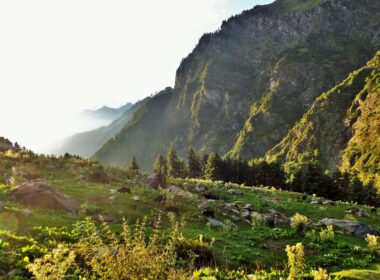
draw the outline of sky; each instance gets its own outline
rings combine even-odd
[[[117,107],[129,102],[134,102],[174,84],[175,72],[183,58],[190,53],[203,33],[217,30],[224,19],[257,5],[267,4],[272,0],[169,0],[151,1],[113,0],[108,1],[90,0],[14,0],[0,2],[0,99],[2,105],[0,109],[0,136],[4,136],[38,152],[47,152],[62,139],[78,131],[92,128],[78,123],[73,115],[85,109],[95,109],[104,105]]]

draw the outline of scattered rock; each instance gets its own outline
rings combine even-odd
[[[366,234],[371,234],[376,236],[380,236],[380,233],[371,227],[370,227],[366,224],[360,222],[354,221],[325,218],[316,223],[316,226],[333,226],[342,229],[342,230],[345,234],[358,236],[359,237],[364,238],[368,235]]]
[[[131,198],[135,201],[139,201],[140,200],[139,196],[134,196]]]
[[[254,209],[254,208],[251,204],[247,204],[243,206],[243,209],[250,211],[253,211]]]
[[[117,192],[120,193],[126,193],[130,194],[131,192],[130,188],[126,187],[122,187],[118,189]]]
[[[104,171],[100,170],[98,170],[86,176],[85,179],[88,182],[94,183],[107,184],[110,182],[108,175]]]
[[[165,209],[167,212],[171,212],[176,214],[178,217],[179,215],[180,210],[179,207],[175,206],[167,206],[169,207],[165,207]]]
[[[205,203],[200,203],[202,204],[198,205],[198,209],[199,208],[203,210],[210,209],[210,205],[209,204],[204,202]]]
[[[204,187],[200,187],[198,186],[193,189],[197,192],[203,192],[207,189]]]
[[[240,214],[240,215],[242,218],[246,218],[250,216],[250,212],[247,210],[243,210]]]
[[[30,207],[37,207],[47,209],[63,210],[66,211],[75,212],[79,210],[80,205],[74,200],[64,195],[56,189],[45,182],[41,181],[32,181],[24,184],[10,192],[10,199],[15,201],[25,206]]]
[[[166,179],[164,175],[160,173],[154,173],[147,177],[143,182],[143,184],[147,187],[155,189],[156,189],[160,188],[158,187],[165,188],[167,187],[166,183]]]
[[[32,211],[28,209],[23,209],[22,211],[22,215],[26,217],[28,217],[32,216]]]
[[[335,206],[336,204],[336,202],[335,201],[327,200],[325,201],[323,201],[323,205],[328,205]]]
[[[94,215],[90,217],[92,218],[91,219],[95,221],[102,222],[106,222],[108,223],[113,222],[114,219],[112,217],[104,215]]]
[[[310,204],[317,205],[319,204],[319,201],[315,200],[312,200],[310,203]]]
[[[168,192],[170,192],[176,194],[178,196],[184,197],[191,198],[194,196],[193,194],[180,188],[176,186],[168,186],[166,190]]]
[[[209,218],[207,219],[211,226],[218,227],[222,227],[223,229],[227,228],[227,225],[213,218]]]
[[[357,216],[362,217],[369,217],[369,215],[367,211],[363,209],[359,209],[356,214]]]
[[[235,221],[233,222],[237,222],[241,221],[241,218],[237,216],[233,215],[231,216],[231,220]]]
[[[157,203],[160,203],[165,204],[166,200],[166,196],[164,195],[159,195],[153,200]]]
[[[210,209],[204,209],[201,214],[206,217],[209,217],[214,218],[215,212],[214,210]]]
[[[274,227],[283,224],[287,225],[290,224],[290,218],[287,217],[287,216],[280,212],[272,209],[271,209],[266,213],[261,213],[255,212],[251,213],[254,214],[258,219],[260,223],[265,225],[267,226]]]
[[[236,195],[242,195],[245,194],[241,191],[234,189],[230,189],[227,191],[229,194]]]
[[[204,192],[203,196],[205,199],[214,200],[218,200],[221,198],[217,195],[213,194],[209,192],[205,193]]]

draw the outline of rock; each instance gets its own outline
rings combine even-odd
[[[100,170],[98,170],[86,176],[85,179],[88,182],[95,183],[108,184],[110,181],[108,175],[104,171]]]
[[[23,209],[22,211],[22,215],[26,217],[28,217],[32,216],[32,211],[28,209]]]
[[[243,210],[240,214],[240,215],[242,218],[246,218],[250,216],[250,212],[247,210]]]
[[[227,191],[229,194],[236,195],[242,195],[245,194],[241,191],[234,189],[230,189]]]
[[[159,187],[164,188],[168,187],[167,186],[166,184],[166,180],[165,176],[160,173],[154,173],[147,177],[143,182],[143,184],[147,187],[154,189],[158,189]]]
[[[198,187],[198,186],[193,189],[197,192],[203,192],[207,189],[203,187]]]
[[[112,217],[105,215],[94,215],[90,217],[92,218],[91,219],[95,221],[101,222],[105,222],[109,223],[113,221],[114,219]]]
[[[140,200],[139,196],[134,196],[131,198],[135,201],[139,201]]]
[[[45,182],[41,181],[32,181],[24,184],[10,192],[10,199],[28,207],[37,207],[47,209],[63,210],[66,211],[75,212],[79,210],[80,205],[74,200],[64,195],[56,189]]]
[[[1,213],[4,209],[4,203],[0,201],[0,211]]]
[[[218,200],[221,198],[217,195],[213,194],[209,192],[205,193],[204,192],[203,197],[210,200]]]
[[[209,218],[207,219],[211,226],[218,227],[222,227],[223,229],[227,228],[227,225],[213,218]]]
[[[253,211],[254,209],[254,208],[251,204],[247,204],[243,206],[243,209],[250,211]]]
[[[260,223],[265,225],[267,226],[274,227],[282,224],[289,225],[290,223],[290,218],[280,212],[276,211],[277,210],[270,209],[267,213],[263,213],[253,212],[252,214],[258,219]]]
[[[210,209],[210,205],[207,203],[206,202],[199,204],[198,207],[199,208],[203,210]]]
[[[333,226],[342,229],[342,230],[345,234],[358,236],[359,237],[364,238],[369,234],[374,235],[379,237],[380,233],[371,227],[370,227],[366,224],[360,222],[347,220],[332,219],[328,218],[324,218],[314,225],[319,226]]]
[[[323,201],[323,205],[330,205],[335,206],[336,204],[336,202],[335,201],[327,200],[325,201]]]
[[[131,191],[130,188],[126,187],[122,187],[118,189],[117,192],[120,193],[129,193],[130,195]]]
[[[237,222],[241,221],[241,218],[237,216],[233,215],[231,216],[231,220],[235,221],[233,222]]]
[[[319,201],[315,200],[312,200],[310,203],[310,204],[317,205],[319,204]]]
[[[356,214],[357,216],[362,217],[369,217],[369,215],[366,210],[362,209],[359,209]]]
[[[232,209],[229,211],[237,215],[240,215],[240,212],[239,211],[235,209]]]
[[[176,186],[168,186],[166,190],[164,191],[169,192],[176,194],[178,196],[184,197],[191,198],[194,196],[193,194],[180,188]]]
[[[214,218],[215,212],[214,210],[210,209],[204,209],[201,214],[206,217],[209,217]]]

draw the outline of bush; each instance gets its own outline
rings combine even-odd
[[[320,234],[320,238],[323,243],[332,243],[334,241],[335,233],[334,234],[333,226],[327,226],[327,228],[326,229],[321,231]]]
[[[287,254],[288,258],[288,262],[289,270],[288,280],[301,279],[305,268],[304,253],[304,248],[302,244],[300,243],[295,244],[297,245],[291,246],[287,245],[285,250]]]
[[[367,241],[367,245],[371,253],[375,255],[376,254],[377,254],[380,249],[379,238],[379,237],[369,234],[368,234],[365,240]]]
[[[203,266],[216,264],[214,262],[213,244],[215,240],[213,239],[209,242],[204,241],[203,236],[200,234],[199,238],[194,240],[185,238],[181,233],[178,238],[176,238],[174,242],[175,250],[177,257],[178,258],[183,260],[192,261],[194,262],[196,266]]]
[[[291,226],[296,232],[296,233],[301,235],[304,234],[308,221],[309,221],[307,217],[298,213],[296,213],[291,219]]]
[[[313,276],[314,274],[314,280],[328,280],[330,279],[329,276],[328,272],[324,269],[320,268],[318,270],[314,271]]]

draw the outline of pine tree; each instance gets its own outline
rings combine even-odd
[[[135,157],[133,157],[131,162],[128,168],[128,171],[133,175],[139,175],[139,167],[137,161]]]
[[[177,155],[173,147],[170,147],[170,148],[167,154],[166,159],[167,171],[167,175],[170,177],[176,178],[181,177],[181,165]]]
[[[219,180],[221,179],[220,168],[221,159],[217,153],[211,153],[208,158],[208,160],[205,168],[204,175],[205,179],[211,180],[216,181],[214,180]]]
[[[157,155],[154,165],[154,167],[153,169],[155,173],[159,173],[165,176],[167,175],[167,169],[166,162],[165,158],[161,155]]]
[[[201,162],[199,156],[195,151],[191,145],[188,150],[188,174],[190,178],[200,178],[201,176],[202,171],[201,168]]]

